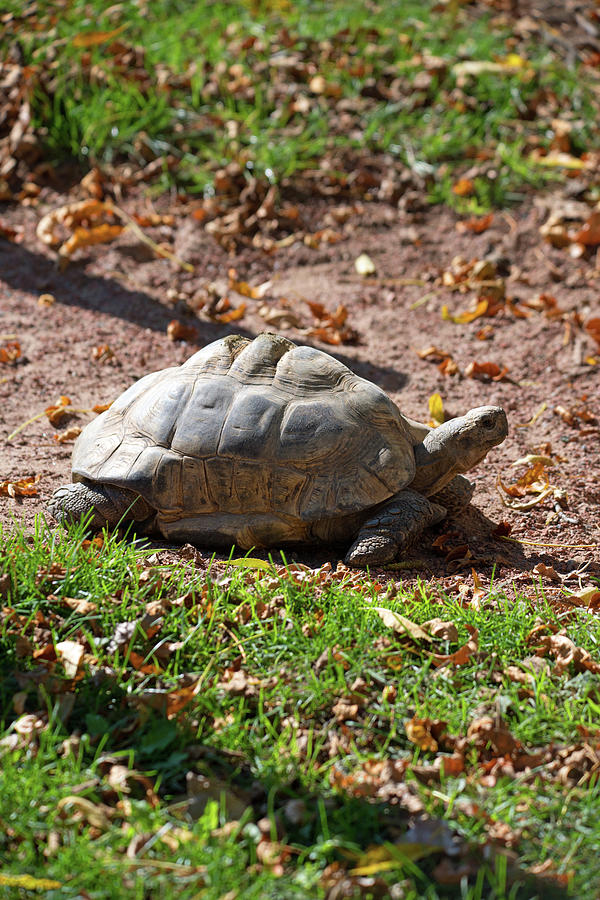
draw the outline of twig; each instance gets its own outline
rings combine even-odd
[[[11,441],[17,434],[30,424],[46,415],[46,409],[22,423],[6,438],[7,442]],[[93,409],[87,409],[77,408],[70,406],[61,407],[67,414],[76,413],[90,413],[94,411]]]
[[[533,546],[567,548],[579,549],[596,548],[598,544],[571,544],[547,542],[539,542],[522,539],[513,538],[503,535],[499,539],[511,542]]]
[[[127,226],[136,236],[139,240],[148,246],[159,256],[169,259],[185,270],[192,273],[195,271],[194,266],[180,259],[174,254],[157,244],[144,233],[144,232],[130,216],[123,210],[109,201],[105,202],[106,207],[125,222]]]

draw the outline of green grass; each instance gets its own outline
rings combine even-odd
[[[50,158],[108,165],[127,159],[140,166],[151,156],[176,158],[176,166],[157,181],[159,190],[175,180],[181,189],[194,193],[211,192],[215,169],[235,160],[247,174],[278,183],[327,159],[331,170],[345,177],[382,152],[427,176],[430,199],[449,202],[467,212],[521,199],[524,186],[537,188],[560,175],[529,160],[531,146],[549,147],[552,137],[551,119],[560,116],[572,121],[571,140],[575,154],[598,146],[596,93],[592,68],[566,64],[540,31],[528,41],[512,38],[509,21],[474,16],[471,10],[449,2],[445,11],[432,2],[365,3],[354,0],[325,4],[307,0],[268,2],[125,2],[109,6],[102,0],[74,0],[67,5],[41,1],[35,13],[22,17],[22,3],[9,0],[7,7],[15,16],[0,39],[0,51],[10,49],[17,37],[27,64],[39,67],[40,77],[31,102],[34,122]],[[458,60],[501,60],[516,49],[525,64],[512,74],[482,74],[461,84],[451,68]],[[457,198],[451,190],[458,173],[472,166],[482,151],[490,156],[476,177],[473,197]],[[418,83],[422,54],[441,57],[447,66],[426,85]],[[83,36],[123,29],[95,46],[78,46]],[[326,90],[315,88],[314,77],[322,78]]]
[[[555,674],[552,662],[527,685],[512,682],[506,670],[535,652],[527,637],[537,623],[564,628],[576,644],[599,657],[600,621],[581,609],[564,614],[535,586],[513,598],[494,591],[478,610],[428,584],[388,589],[366,577],[255,568],[253,563],[204,571],[189,562],[166,566],[149,546],[107,534],[101,547],[85,541],[81,529],[51,531],[41,521],[32,535],[15,528],[0,535],[0,587],[6,599],[0,617],[0,707],[3,716],[0,750],[0,896],[30,896],[23,887],[6,885],[7,875],[51,879],[61,885],[46,891],[46,897],[143,898],[151,880],[153,897],[245,897],[326,897],[322,874],[328,865],[350,870],[374,861],[372,845],[386,847],[386,866],[376,861],[373,877],[396,897],[567,897],[566,889],[533,881],[526,869],[552,859],[557,874],[571,873],[568,895],[582,899],[597,897],[596,860],[600,848],[599,791],[591,765],[567,779],[540,757],[528,771],[493,770],[504,751],[485,749],[466,737],[473,722],[491,714],[528,753],[547,749],[550,762],[565,745],[596,746],[598,714],[597,677],[588,671]],[[437,868],[444,856],[435,837],[411,838],[403,807],[360,788],[376,764],[386,761],[408,767],[398,782],[459,837],[462,864],[470,866],[461,886],[446,883]],[[389,607],[419,624],[438,616],[457,625],[458,641],[423,642],[389,630],[374,610],[374,605]],[[439,752],[421,749],[408,739],[405,723],[413,718],[445,721]],[[452,744],[462,747],[464,772],[418,781],[419,768],[449,754]],[[462,666],[434,667],[431,653],[452,653],[469,639],[468,625],[479,630],[479,650]],[[513,831],[519,872],[501,851],[492,849],[484,863],[481,849],[503,825]],[[186,796],[186,776],[191,772],[206,779],[195,807]],[[74,674],[62,656],[66,640],[86,652]],[[372,896],[356,875],[351,875],[358,896]],[[115,777],[116,765],[125,767],[125,782]],[[28,732],[23,725],[38,720],[38,731]],[[76,600],[95,604],[78,611]]]

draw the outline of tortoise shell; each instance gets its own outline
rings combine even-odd
[[[181,365],[145,376],[123,393],[113,405],[83,430],[73,451],[73,479],[113,485],[140,494],[156,512],[156,526],[165,536],[177,537],[179,523],[209,519],[224,531],[224,540],[238,536],[246,521],[262,521],[272,537],[274,520],[278,522],[281,538],[302,539],[307,536],[299,525],[359,513],[389,498],[411,482],[415,474],[414,441],[400,412],[384,392],[323,351],[295,344],[275,334],[262,334],[252,340],[232,334],[205,347]],[[245,543],[258,543],[256,531]]]

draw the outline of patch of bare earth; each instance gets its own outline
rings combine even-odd
[[[503,582],[526,577],[540,562],[555,569],[557,584],[577,585],[576,571],[599,572],[600,350],[584,324],[600,314],[599,272],[592,250],[575,258],[544,240],[538,228],[547,220],[551,199],[533,202],[507,214],[496,213],[483,232],[456,229],[457,216],[446,210],[409,204],[371,203],[333,206],[320,199],[298,207],[304,234],[319,236],[294,239],[268,252],[248,245],[227,251],[185,208],[173,208],[174,224],[147,229],[155,242],[167,241],[179,257],[194,265],[193,274],[154,254],[129,231],[109,244],[79,252],[63,272],[56,265],[56,254],[36,240],[35,228],[42,214],[75,198],[44,190],[35,206],[4,206],[1,224],[17,232],[17,241],[0,238],[0,347],[16,340],[22,355],[0,364],[0,430],[3,449],[0,481],[17,481],[27,475],[40,475],[37,496],[0,496],[0,519],[4,525],[23,520],[29,529],[57,485],[70,480],[71,443],[56,440],[68,426],[83,426],[94,413],[75,412],[53,426],[46,416],[34,420],[8,441],[7,435],[65,395],[78,410],[109,402],[144,373],[180,363],[199,347],[232,331],[252,335],[267,329],[329,351],[357,372],[385,389],[405,414],[427,422],[430,396],[439,392],[447,417],[487,403],[504,406],[510,422],[510,436],[474,473],[478,485],[472,508],[459,520],[447,522],[427,534],[402,577],[443,575],[472,567]],[[497,488],[498,477],[508,487],[529,469],[512,463],[532,453],[552,460],[542,467],[536,494],[521,485],[508,495]],[[341,556],[339,548],[297,549],[289,556],[311,564]],[[237,280],[256,286],[272,281],[260,299],[240,295],[231,284]],[[166,330],[174,319],[193,331],[189,341],[171,341]],[[487,310],[469,322],[454,322],[451,317],[474,308],[487,295]],[[370,276],[358,275],[354,260],[365,251],[376,269]],[[245,302],[244,316],[228,324],[218,320],[228,309],[232,311]],[[131,213],[145,211],[144,197],[131,195],[124,207]],[[312,310],[307,300],[339,316],[329,325]],[[533,502],[542,495],[545,484],[552,489],[522,512],[503,504]],[[472,363],[496,364],[472,378]],[[356,343],[324,344],[317,335],[350,342],[355,331]]]

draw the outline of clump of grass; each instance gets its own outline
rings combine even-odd
[[[250,174],[278,184],[327,158],[332,172],[383,155],[430,175],[429,196],[473,212],[521,198],[523,187],[537,188],[560,174],[543,169],[529,157],[532,146],[547,148],[553,139],[551,120],[567,108],[572,125],[571,139],[575,154],[597,146],[597,100],[588,77],[582,78],[580,68],[562,60],[542,29],[527,40],[511,34],[510,23],[448,5],[445,12],[435,3],[365,4],[348,0],[330,7],[301,0],[296,3],[137,3],[130,0],[109,8],[98,0],[55,6],[51,3],[23,18],[19,3],[7,4],[14,16],[0,44],[7,51],[16,36],[25,61],[44,72],[31,102],[35,125],[53,159],[73,158],[83,163],[113,164],[126,159],[143,166],[151,158],[174,158],[176,165],[165,165],[162,186],[173,179],[190,193],[210,190],[215,171],[233,160]],[[522,66],[506,73],[481,73],[462,82],[452,68],[460,60],[491,61],[504,59],[515,46]],[[471,198],[457,198],[452,189],[457,172],[477,164],[483,158]],[[430,78],[426,74],[430,57],[439,58]]]
[[[0,858],[4,860],[3,873],[53,879],[61,885],[47,896],[137,897],[151,878],[154,896],[219,898],[235,888],[245,897],[325,897],[323,873],[357,866],[373,846],[390,847],[386,865],[374,868],[376,877],[406,896],[438,898],[456,894],[436,882],[438,851],[425,848],[409,863],[396,842],[407,826],[402,809],[361,793],[360,785],[381,762],[406,766],[406,789],[432,815],[447,822],[468,848],[488,842],[491,824],[514,835],[521,875],[500,855],[490,857],[455,896],[554,896],[552,882],[539,888],[524,869],[552,858],[557,875],[570,872],[573,897],[593,898],[594,862],[600,843],[594,810],[598,791],[594,776],[565,781],[540,769],[482,780],[481,757],[467,747],[464,772],[419,783],[410,767],[430,766],[438,753],[408,736],[407,721],[442,722],[453,740],[464,740],[472,724],[488,714],[530,753],[579,743],[581,734],[594,735],[598,708],[592,674],[541,669],[525,687],[506,673],[531,655],[530,631],[543,620],[550,630],[563,626],[577,644],[595,654],[600,636],[597,618],[577,609],[565,621],[538,587],[512,598],[493,590],[479,609],[428,584],[386,586],[352,573],[256,567],[252,559],[241,565],[164,564],[156,549],[114,533],[90,544],[82,528],[51,530],[40,520],[31,535],[17,528],[0,534],[0,578],[6,604],[0,616],[0,702],[3,718]],[[459,639],[428,644],[389,630],[375,610],[383,605],[420,625],[435,617],[454,623]],[[435,668],[432,653],[452,653],[474,630],[478,631],[478,648],[464,665]],[[200,802],[185,794],[189,779],[200,779]],[[75,672],[69,668],[69,647],[83,648]]]

